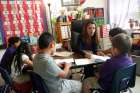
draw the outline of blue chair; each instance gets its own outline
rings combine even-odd
[[[33,87],[33,93],[49,93],[48,89],[44,81],[37,73],[30,71],[28,72],[31,78]]]
[[[135,86],[136,74],[136,64],[135,63],[131,65],[120,69],[116,71],[114,75],[111,90],[110,88],[109,93],[118,93],[122,92],[122,93],[127,91],[128,89],[130,93],[132,93],[131,89],[129,88],[133,88]],[[93,91],[92,89],[93,93],[107,93],[103,91],[105,90],[97,89],[93,89]]]
[[[5,85],[4,85],[0,87],[0,93],[10,93],[10,91],[12,88],[12,80],[10,76],[6,70],[1,67],[0,66],[0,71],[1,75],[5,82]]]

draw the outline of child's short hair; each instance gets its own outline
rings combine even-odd
[[[128,53],[130,52],[132,45],[132,39],[126,34],[122,33],[120,34],[119,34],[113,37],[112,40],[112,45],[113,47],[118,49],[121,54]]]
[[[21,41],[20,37],[16,36],[12,36],[14,37],[10,37],[8,40],[8,47],[10,47],[16,43],[16,42]]]
[[[112,37],[113,37],[118,34],[122,33],[127,34],[127,32],[121,28],[117,27],[112,29],[109,31],[109,36]]]
[[[48,48],[49,44],[53,41],[54,41],[54,39],[52,35],[48,32],[43,32],[40,36],[38,40],[38,44],[40,49]]]

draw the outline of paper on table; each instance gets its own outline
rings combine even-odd
[[[72,52],[62,51],[64,52],[56,52],[55,51],[54,56],[64,57],[68,57],[72,55],[74,53]]]
[[[92,54],[91,57],[91,59],[99,60],[104,61],[108,60],[106,59],[110,59],[110,57],[108,56],[100,56]]]
[[[66,63],[70,63],[74,62],[74,59],[72,58],[68,58],[70,59],[57,59],[53,60],[57,63],[56,64]]]
[[[84,58],[82,59],[75,59],[76,66],[77,65],[84,65],[92,63],[91,59]]]

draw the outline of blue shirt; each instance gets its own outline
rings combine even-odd
[[[1,60],[0,66],[7,70],[10,75],[11,72],[11,65],[13,60],[16,53],[16,48],[14,47],[11,47],[7,48]]]
[[[103,89],[105,89],[105,91],[108,91],[111,86],[112,82],[113,74],[114,76],[114,71],[118,70],[119,69],[132,64],[133,62],[131,58],[126,54],[122,54],[122,55],[117,56],[110,58],[112,59],[107,60],[107,62],[106,62],[102,65],[99,73],[100,77],[98,81],[98,82]]]

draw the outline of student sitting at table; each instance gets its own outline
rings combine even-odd
[[[117,27],[112,29],[109,31],[109,36],[110,40],[115,36],[121,33],[127,34],[127,32],[121,28]],[[108,49],[101,52],[105,53],[103,54],[106,55],[110,55],[111,51],[111,48]]]
[[[38,54],[35,55],[34,60],[33,70],[41,76],[44,80],[48,88],[49,92],[50,93],[81,93],[82,87],[82,85],[80,81],[70,80],[64,79],[62,79],[66,77],[68,73],[71,66],[71,64],[69,63],[64,63],[63,66],[64,69],[62,70],[55,62],[51,56],[55,51],[55,43],[54,39],[50,33],[46,32],[42,33],[38,40],[39,51]]]
[[[14,57],[16,53],[17,49],[20,45],[21,41],[20,38],[15,36],[16,37],[10,37],[8,40],[8,47],[7,47],[5,52],[3,56],[2,57],[0,64],[0,66],[6,70],[10,75],[11,73],[11,66],[14,59]]]
[[[96,77],[92,77],[88,78],[83,82],[83,87],[84,85],[83,89],[84,93],[90,93],[90,88],[101,89],[102,89],[106,92],[104,93],[108,93],[111,86],[113,75],[114,71],[118,70],[119,69],[132,64],[133,63],[132,60],[128,54],[131,49],[132,43],[132,41],[130,37],[125,34],[121,33],[122,34],[119,34],[115,36],[111,39],[112,46],[111,53],[112,51],[112,55],[111,59],[107,60],[100,68],[100,70],[98,74],[97,73]]]

